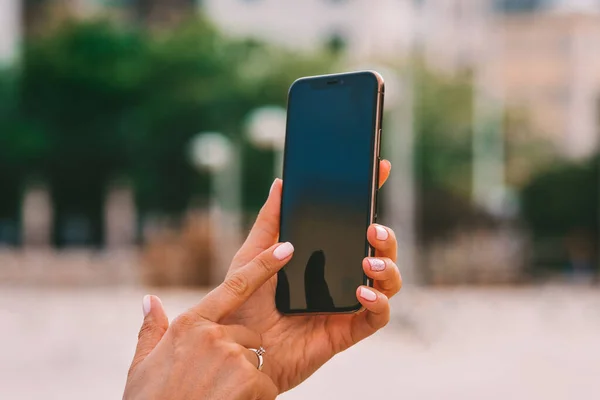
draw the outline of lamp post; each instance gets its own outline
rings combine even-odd
[[[283,167],[283,151],[285,143],[286,115],[286,110],[278,106],[266,106],[254,110],[249,116],[246,123],[248,138],[252,144],[259,148],[269,149],[275,152],[274,170],[274,177],[281,176]]]
[[[214,252],[215,267],[211,273],[211,284],[219,284],[226,275],[230,261],[240,244],[241,224],[241,183],[240,160],[238,147],[222,134],[217,132],[202,132],[195,136],[190,143],[190,157],[193,164],[199,171],[209,171],[211,178],[210,215],[213,244],[212,248]]]
[[[499,82],[490,72],[494,66],[494,61],[502,56],[503,48],[503,38],[501,32],[493,35],[489,32],[489,21],[493,16],[488,7],[483,6],[477,9],[477,23],[479,42],[479,50],[474,72],[473,115],[473,139],[472,143],[473,161],[473,200],[480,206],[492,214],[502,218],[506,215],[505,207],[510,195],[505,183],[505,160],[504,129],[503,122],[505,103],[505,93]]]

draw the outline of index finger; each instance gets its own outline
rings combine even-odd
[[[379,170],[379,181],[378,183],[380,188],[384,185],[387,180],[388,179],[391,172],[391,162],[385,159],[380,161]]]
[[[293,254],[294,248],[290,242],[277,244],[264,251],[243,267],[228,275],[224,282],[205,296],[201,302],[190,310],[201,317],[214,322],[218,321],[234,311],[250,298],[252,294],[264,284],[282,268],[289,260]]]

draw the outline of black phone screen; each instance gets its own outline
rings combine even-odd
[[[276,297],[277,308],[283,313],[327,312],[353,311],[361,307],[355,295],[357,287],[366,282],[362,269],[362,261],[370,248],[365,236],[371,216],[373,168],[377,168],[374,158],[375,134],[377,116],[378,82],[376,76],[369,72],[300,79],[293,84],[289,93],[284,165],[280,231],[280,241],[290,241],[295,247],[294,257],[279,273]]]

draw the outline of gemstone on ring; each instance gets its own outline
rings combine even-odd
[[[252,351],[257,355],[258,361],[257,368],[259,371],[262,370],[264,361],[263,356],[266,352],[266,350],[261,346],[259,346],[259,349],[250,348],[248,349]]]

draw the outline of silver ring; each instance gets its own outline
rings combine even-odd
[[[260,345],[259,349],[250,348],[248,349],[252,351],[257,355],[258,361],[257,369],[260,371],[262,370],[264,361],[263,356],[266,352],[266,350],[261,346]]]

